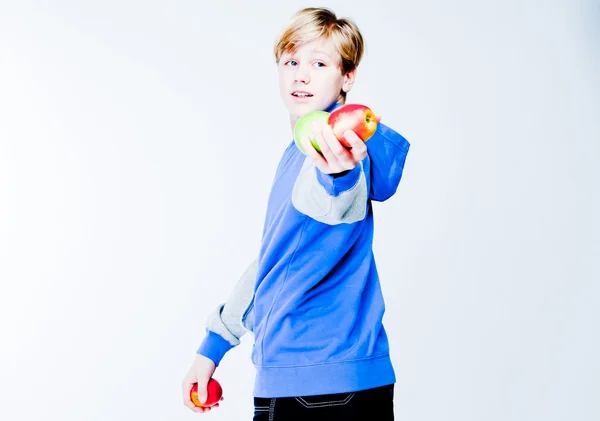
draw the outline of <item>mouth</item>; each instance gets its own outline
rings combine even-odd
[[[294,91],[290,94],[293,96],[297,98],[308,98],[313,97],[313,94],[310,93],[305,91]]]

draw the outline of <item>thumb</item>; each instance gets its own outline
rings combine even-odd
[[[208,381],[198,382],[198,399],[201,404],[202,404],[206,403],[207,399],[207,385]]]

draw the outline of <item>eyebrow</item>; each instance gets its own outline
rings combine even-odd
[[[333,61],[335,61],[333,57],[324,51],[319,49],[312,49],[311,52],[314,53],[320,53],[325,55],[330,59]],[[285,52],[281,55],[286,55],[290,57],[294,57],[296,55],[292,53],[288,51],[289,52]]]
[[[326,55],[331,58],[331,56],[329,54],[322,50],[314,49],[315,50],[311,50],[316,53],[321,53],[325,55]]]

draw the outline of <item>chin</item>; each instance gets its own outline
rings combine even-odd
[[[307,103],[301,104],[294,103],[290,104],[287,104],[287,108],[290,114],[300,117],[310,112],[317,111],[321,111],[327,108],[328,105],[325,105],[317,103]]]
[[[297,105],[299,104],[290,104],[286,107],[290,115],[291,115],[299,117],[307,113],[316,110],[312,107],[307,104]]]

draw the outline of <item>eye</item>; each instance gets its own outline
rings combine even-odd
[[[325,63],[321,62],[317,62],[314,64],[319,65],[319,64],[321,65],[316,67],[324,67],[326,66]]]
[[[295,67],[296,64],[297,66],[297,62],[294,60],[290,60],[286,62],[285,65],[290,65],[294,67]]]

